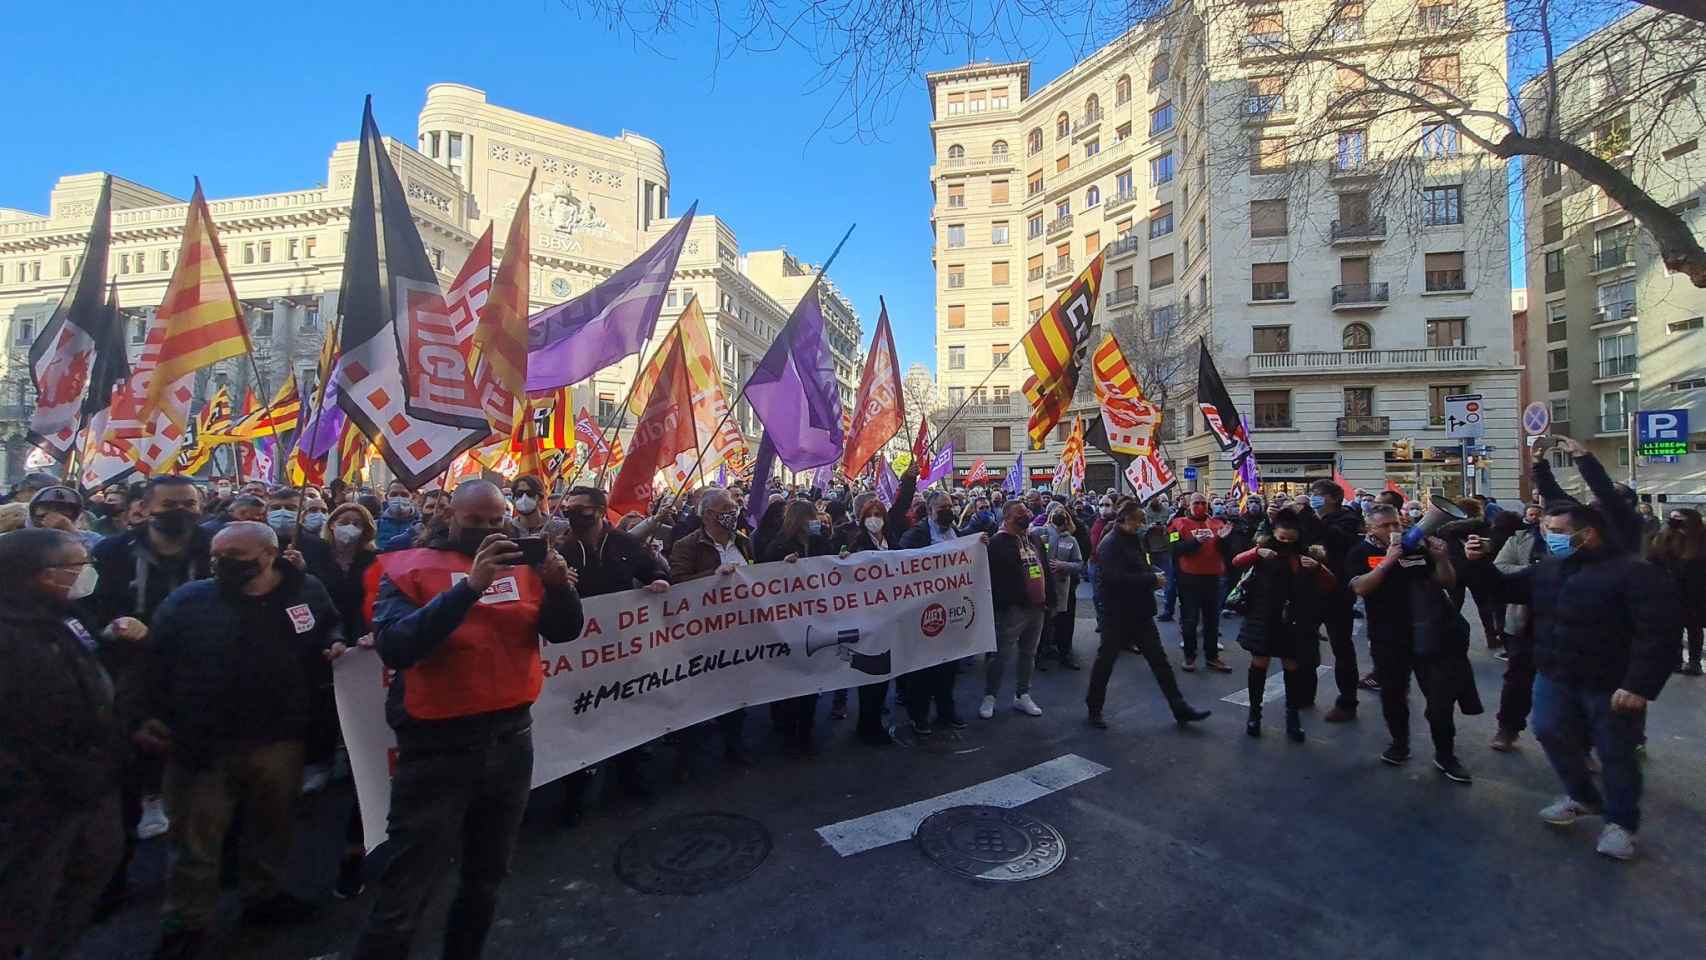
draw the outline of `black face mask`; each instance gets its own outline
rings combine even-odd
[[[1272,548],[1278,552],[1284,554],[1295,554],[1299,552],[1300,548],[1300,544],[1295,541],[1288,542],[1275,539],[1272,543]]]
[[[935,515],[936,521],[939,526],[946,527],[952,526],[954,518],[954,513],[950,510],[938,510]]]
[[[195,515],[192,511],[185,509],[172,509],[150,515],[150,522],[154,530],[166,537],[172,539],[180,538],[188,534],[194,525]]]
[[[223,589],[230,592],[238,592],[247,584],[261,574],[263,566],[259,560],[241,560],[219,557],[215,557],[213,564],[213,575]]]
[[[477,527],[464,527],[452,541],[453,547],[459,551],[472,556],[477,553],[485,539],[490,536],[502,532],[499,528]]]
[[[597,529],[600,519],[599,513],[595,510],[572,510],[566,514],[571,530],[579,537],[584,537]]]

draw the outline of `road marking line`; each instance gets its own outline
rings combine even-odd
[[[1283,670],[1270,668],[1264,687],[1262,702],[1264,706],[1283,698]],[[1221,698],[1222,701],[1241,706],[1249,706],[1249,696],[1247,687],[1240,689],[1229,695]],[[1333,674],[1333,665],[1322,665],[1316,668],[1318,677],[1323,678]]]
[[[1108,772],[1110,768],[1073,754],[1068,754],[1029,768],[935,797],[818,828],[819,836],[843,858],[909,839],[921,822],[932,814],[950,807],[975,804],[1014,808]]]

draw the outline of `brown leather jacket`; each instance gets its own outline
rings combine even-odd
[[[674,584],[710,575],[715,572],[722,562],[720,551],[702,527],[676,541],[670,552],[670,579]],[[733,542],[743,557],[750,563],[752,559],[750,542],[745,535],[737,532],[733,536]]]

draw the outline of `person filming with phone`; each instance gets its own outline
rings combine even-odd
[[[533,557],[505,533],[506,500],[497,485],[481,480],[463,483],[452,494],[446,529],[419,548],[385,554],[372,621],[376,649],[385,665],[397,672],[388,689],[386,711],[398,743],[388,825],[389,843],[397,851],[380,878],[373,910],[353,956],[367,960],[406,957],[424,907],[453,861],[459,864],[460,885],[448,912],[443,948],[444,957],[478,957],[492,922],[499,888],[507,873],[532,784],[531,706],[543,687],[539,641],[562,644],[578,637],[584,623],[576,575],[560,554],[537,539]]]

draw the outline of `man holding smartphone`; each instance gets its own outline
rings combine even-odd
[[[460,867],[460,886],[448,914],[443,947],[444,957],[478,957],[492,922],[499,885],[506,876],[531,786],[532,751],[530,707],[542,689],[543,675],[538,640],[560,644],[577,638],[584,622],[574,573],[559,554],[539,541],[540,563],[528,565],[523,549],[503,531],[507,504],[497,485],[479,479],[460,485],[451,497],[446,529],[421,548],[385,554],[372,623],[376,649],[386,666],[398,672],[388,688],[386,712],[398,742],[388,829],[395,855],[380,878],[373,910],[353,956],[367,960],[406,958],[423,908],[454,860]]]

